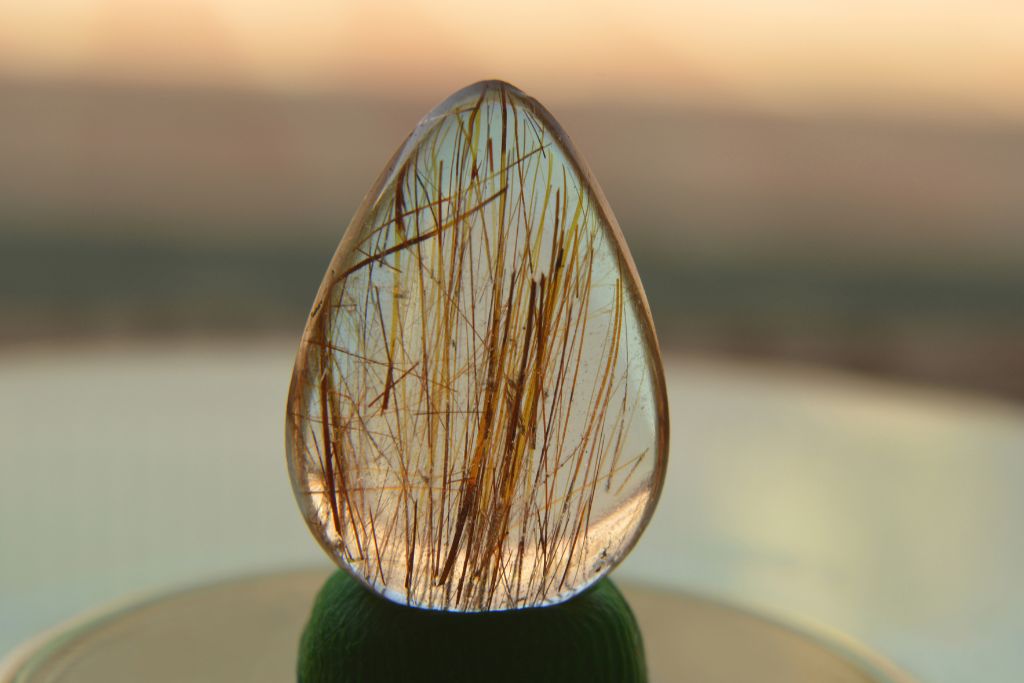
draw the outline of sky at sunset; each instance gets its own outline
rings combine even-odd
[[[491,4],[462,0],[385,0],[378,2],[231,0],[0,0],[0,74],[14,78],[92,79],[293,89],[351,89],[396,94],[445,92],[483,77],[502,77],[548,99],[619,99],[632,96],[648,102],[702,101],[784,110],[876,109],[1024,118],[1024,3],[1013,0],[862,0],[854,3],[829,0],[700,0],[688,3],[523,0]]]

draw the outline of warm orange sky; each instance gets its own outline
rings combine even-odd
[[[634,95],[650,100],[703,100],[781,109],[879,108],[975,114],[1024,119],[1024,2],[1017,0],[698,0],[694,2],[573,0],[566,2],[531,0],[487,4],[480,0],[379,0],[375,3],[325,0],[0,0],[0,72],[21,76],[114,78],[292,88],[415,89],[437,95],[483,77],[502,77],[546,99]]]

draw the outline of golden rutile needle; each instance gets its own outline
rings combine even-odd
[[[416,607],[465,611],[514,609],[559,602],[589,586],[620,561],[636,541],[656,505],[667,461],[668,421],[660,355],[647,302],[623,237],[598,185],[555,120],[539,103],[508,84],[489,80],[459,91],[425,117],[398,151],[360,207],[341,242],[321,286],[306,327],[292,378],[287,427],[289,465],[296,497],[314,535],[337,562],[387,598]]]

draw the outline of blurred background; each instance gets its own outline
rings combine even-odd
[[[658,533],[688,535],[690,553],[675,566],[642,544],[638,573],[846,630],[936,681],[1012,681],[1024,673],[1015,643],[1024,635],[1020,521],[1024,513],[1024,109],[1024,4],[1007,0],[867,0],[851,3],[794,0],[521,2],[260,0],[0,0],[0,489],[0,651],[60,618],[126,592],[318,558],[289,500],[279,435],[291,357],[327,262],[363,194],[419,117],[449,93],[482,77],[506,79],[542,101],[563,124],[601,182],[637,261],[670,367],[676,472],[688,502],[667,504],[687,521]],[[229,552],[235,528],[207,524],[191,541],[171,496],[168,481],[188,491],[198,477],[214,477],[190,500],[212,517],[229,515],[233,475],[266,465],[249,485],[269,491],[263,531]],[[734,528],[714,511],[746,482],[730,510],[739,515],[761,490],[746,474],[770,461],[770,483],[788,503],[761,501],[781,515]],[[738,571],[766,553],[774,559],[761,584]],[[829,571],[809,578],[793,567],[822,556]],[[722,447],[723,439],[750,424],[746,446]],[[895,577],[875,566],[881,553],[903,568]],[[818,488],[855,489],[837,503]],[[926,636],[920,630],[943,619],[949,628]],[[865,540],[887,527],[881,546]]]
[[[2,4],[0,31],[0,343],[162,336],[290,334],[300,329],[327,260],[363,194],[417,119],[450,92],[484,76],[506,79],[545,102],[569,131],[605,188],[641,269],[664,346],[748,357],[785,358],[1024,399],[1024,5],[1003,0],[825,3],[790,0],[677,3],[523,2],[490,7],[468,2],[344,2],[308,0],[295,7],[262,0],[49,0]]]

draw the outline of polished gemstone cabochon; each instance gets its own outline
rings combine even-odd
[[[396,153],[354,217],[331,262],[308,319],[293,374],[287,417],[288,461],[295,493],[310,529],[334,560],[388,599],[418,607],[458,611],[507,610],[560,602],[586,588],[614,567],[636,542],[657,503],[667,462],[668,426],[664,379],[650,312],[628,248],[598,185],[553,117],[537,102],[508,84],[487,80],[457,92],[426,116]]]

